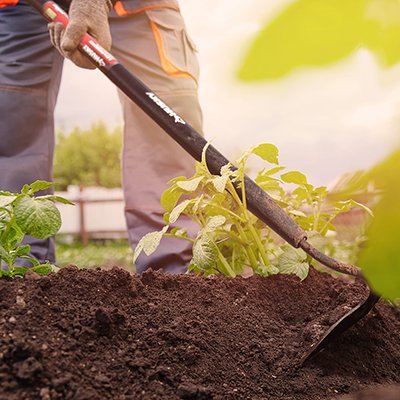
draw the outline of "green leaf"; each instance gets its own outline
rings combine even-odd
[[[254,270],[254,274],[257,274],[263,276],[274,275],[279,273],[280,272],[279,269],[271,264],[271,265],[266,266],[264,265],[260,265]]]
[[[5,207],[10,204],[18,197],[17,195],[13,195],[9,193],[7,194],[4,192],[0,192],[0,208]]]
[[[36,267],[40,266],[40,265],[39,261],[32,257],[25,255],[21,255],[20,257],[25,259],[31,262],[32,262],[33,266]]]
[[[280,183],[280,180],[271,176],[272,175],[286,168],[284,167],[277,167],[267,171],[263,170],[259,172],[256,178],[254,179],[257,184],[262,185],[273,187],[279,187]]]
[[[178,201],[180,197],[183,193],[182,189],[175,185],[170,188],[164,191],[161,198],[161,204],[165,211],[170,212],[172,211]]]
[[[314,222],[314,218],[311,214],[311,216],[304,217],[300,215],[296,215],[294,219],[297,224],[306,231],[308,231],[312,229]]]
[[[281,179],[285,182],[288,183],[292,183],[297,184],[302,186],[306,184],[307,184],[307,179],[305,175],[297,171],[291,171],[281,175]]]
[[[266,171],[263,170],[262,173],[262,175],[266,176],[270,176],[275,174],[285,169],[287,167],[282,166],[278,166]]]
[[[207,222],[205,227],[201,230],[208,233],[209,233],[213,232],[219,228],[225,223],[226,219],[223,215],[215,215],[217,216],[212,216]]]
[[[279,164],[278,158],[279,152],[278,148],[275,145],[271,144],[261,144],[254,148],[253,153],[257,155],[267,162],[275,164]]]
[[[177,237],[181,238],[185,238],[187,235],[187,229],[183,228],[180,228],[178,227],[171,230],[171,234]]]
[[[308,192],[305,188],[301,187],[297,187],[297,188],[293,190],[292,194],[298,196],[298,200],[301,201],[302,201],[308,196]]]
[[[168,224],[160,231],[152,232],[147,234],[141,238],[134,251],[133,258],[133,263],[135,264],[138,257],[143,250],[146,255],[150,255],[157,249],[164,234],[168,229]]]
[[[188,199],[187,199],[177,205],[170,213],[169,218],[169,222],[170,224],[175,223],[181,214],[192,201]]]
[[[46,264],[44,264],[38,265],[30,269],[40,274],[45,275],[49,273],[50,272],[55,272],[55,273],[59,272],[61,268],[58,267],[52,264],[47,260],[46,259]]]
[[[38,180],[30,185],[30,189],[32,194],[40,190],[45,190],[49,188],[54,185],[55,185],[55,183],[44,181]]]
[[[325,186],[321,186],[314,189],[313,194],[315,196],[319,198],[320,199],[324,199],[328,193],[328,191],[326,187]]]
[[[217,176],[212,179],[212,182],[215,188],[219,193],[223,193],[225,190],[227,183],[229,179],[229,175],[225,174],[226,175]]]
[[[296,274],[302,281],[308,276],[309,266],[306,261],[307,259],[307,254],[303,250],[299,249],[292,249],[283,253],[278,257],[278,261],[277,266],[281,274]]]
[[[0,277],[5,276],[11,276],[11,275],[10,271],[8,271],[2,270],[0,267]]]
[[[351,200],[334,202],[334,208],[341,213],[349,211],[351,207],[358,207],[362,209],[367,212],[373,217],[374,215],[371,209],[366,206],[351,199],[349,199]]]
[[[21,229],[16,222],[12,225],[12,226],[9,233],[7,241],[9,242],[9,248],[13,249],[18,245],[16,244],[21,243],[24,237],[24,233]]]
[[[191,211],[193,214],[197,214],[200,207],[201,202],[203,201],[204,195],[202,194],[196,199],[195,200]]]
[[[273,79],[281,77],[290,71],[301,66],[322,66],[345,57],[355,51],[361,43],[364,26],[363,15],[364,0],[298,0],[274,20],[268,23],[254,43],[247,56],[239,75],[241,79],[246,80]]]
[[[13,271],[12,270],[12,275],[15,276],[23,277],[28,270],[29,272],[29,268],[27,267],[22,267],[18,266],[20,267],[15,267]]]
[[[262,184],[262,189],[271,197],[275,200],[275,201],[280,207],[284,208],[288,207],[288,203],[282,200],[284,198],[285,192],[282,188],[272,188],[264,187]]]
[[[25,184],[21,190],[21,194],[27,195],[28,194],[30,190],[30,186],[27,184]]]
[[[12,254],[18,256],[27,255],[29,253],[30,249],[30,245],[23,245],[25,246],[20,246],[15,249],[15,250],[11,252]]]
[[[45,275],[51,272],[51,268],[47,265],[40,265],[35,267],[34,267],[30,270],[32,270],[39,274]]]
[[[204,178],[204,176],[200,176],[186,181],[180,181],[176,182],[176,185],[186,192],[191,192],[195,191],[198,187],[200,183]]]
[[[207,271],[214,268],[216,262],[218,258],[218,250],[214,242],[210,238],[207,234],[202,234],[195,242],[193,248],[193,257],[191,262],[194,266],[203,271]]]
[[[288,213],[289,214],[300,217],[307,217],[307,215],[301,211],[299,210],[289,210]]]
[[[17,223],[25,234],[32,235],[37,238],[45,239],[57,233],[61,226],[61,218],[58,210],[54,203],[48,200],[37,200],[25,195],[19,199],[15,206],[15,214]]]
[[[57,201],[61,203],[71,205],[75,205],[74,203],[60,196],[54,195],[47,195],[45,196],[39,196],[35,197],[37,201],[38,200],[52,200]]]
[[[2,259],[6,262],[8,262],[8,261],[10,257],[8,253],[4,248],[2,244],[0,242],[0,259]]]

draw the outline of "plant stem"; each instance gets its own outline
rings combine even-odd
[[[261,242],[259,237],[255,231],[251,221],[251,216],[245,205],[245,199],[244,183],[242,183],[242,194],[243,202],[242,202],[233,186],[232,182],[230,182],[230,191],[232,195],[240,207],[245,218],[245,222],[260,252],[262,258],[265,265],[269,265],[270,263]],[[240,234],[242,238],[246,243],[245,247],[247,250],[248,255],[251,266],[254,269],[258,267],[257,260],[255,255],[251,246],[247,244],[247,237],[246,233],[240,223],[236,224],[236,225]]]
[[[226,212],[234,218],[239,220],[244,223],[246,223],[246,221],[241,217],[237,214],[226,208],[218,205],[213,205],[213,208],[216,208],[222,210]]]
[[[189,241],[193,243],[196,241],[192,239],[185,236],[178,236],[168,233],[164,233],[163,236],[167,237],[165,236],[173,237]]]
[[[340,212],[339,210],[337,213],[336,213],[328,219],[323,227],[320,231],[322,233],[327,227],[335,218]]]
[[[247,252],[251,266],[254,270],[258,267],[257,260],[252,248],[248,243],[248,238],[241,224],[236,224],[237,228],[242,239],[245,243],[245,245],[244,246]]]
[[[226,270],[228,276],[231,277],[236,277],[236,275],[232,268],[231,267],[228,262],[219,249],[217,245],[216,247],[218,251],[219,258],[221,262]]]
[[[314,221],[313,230],[316,231],[317,231],[319,218],[321,209],[322,202],[321,198],[318,202],[318,205],[316,214],[314,214]]]
[[[254,227],[250,220],[249,219],[248,226],[248,227],[257,245],[259,251],[265,266],[270,265],[270,263],[264,247],[261,242],[261,240]],[[249,213],[246,209],[246,214],[250,214]]]

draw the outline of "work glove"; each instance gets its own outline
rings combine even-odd
[[[87,69],[96,69],[95,65],[90,61],[78,50],[78,46],[86,33],[90,34],[103,48],[109,51],[111,47],[111,36],[108,21],[108,15],[113,6],[111,0],[73,0],[70,7],[69,14],[69,22],[66,29],[61,23],[56,23],[52,22],[48,25],[50,33],[50,38],[52,43],[64,57],[68,58],[78,66]]]

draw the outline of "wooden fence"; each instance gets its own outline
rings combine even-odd
[[[127,237],[124,213],[124,202],[122,188],[109,189],[98,187],[69,186],[67,192],[57,192],[55,193],[75,203],[75,206],[67,205],[58,203],[57,206],[61,214],[62,224],[59,234],[63,234],[81,238],[83,244],[87,244],[90,238],[99,239],[112,239],[116,238]]]

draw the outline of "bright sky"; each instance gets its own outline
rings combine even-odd
[[[398,141],[400,108],[400,65],[388,70],[381,70],[367,50],[360,50],[350,57],[326,68],[309,68],[296,72],[277,82],[239,82],[237,73],[251,43],[268,20],[274,18],[291,0],[249,0],[245,2],[234,0],[179,0],[189,33],[197,45],[201,71],[199,95],[204,114],[205,134],[208,139],[214,138],[213,145],[228,158],[234,158],[250,144],[273,143],[280,149],[280,163],[290,170],[299,170],[307,176],[311,185],[330,185],[338,175],[351,170],[370,167],[388,153]],[[101,118],[111,127],[123,122],[115,89],[99,71],[84,71],[67,62],[65,66],[61,89],[56,111],[56,127],[62,127],[67,131],[78,125],[85,128]]]

